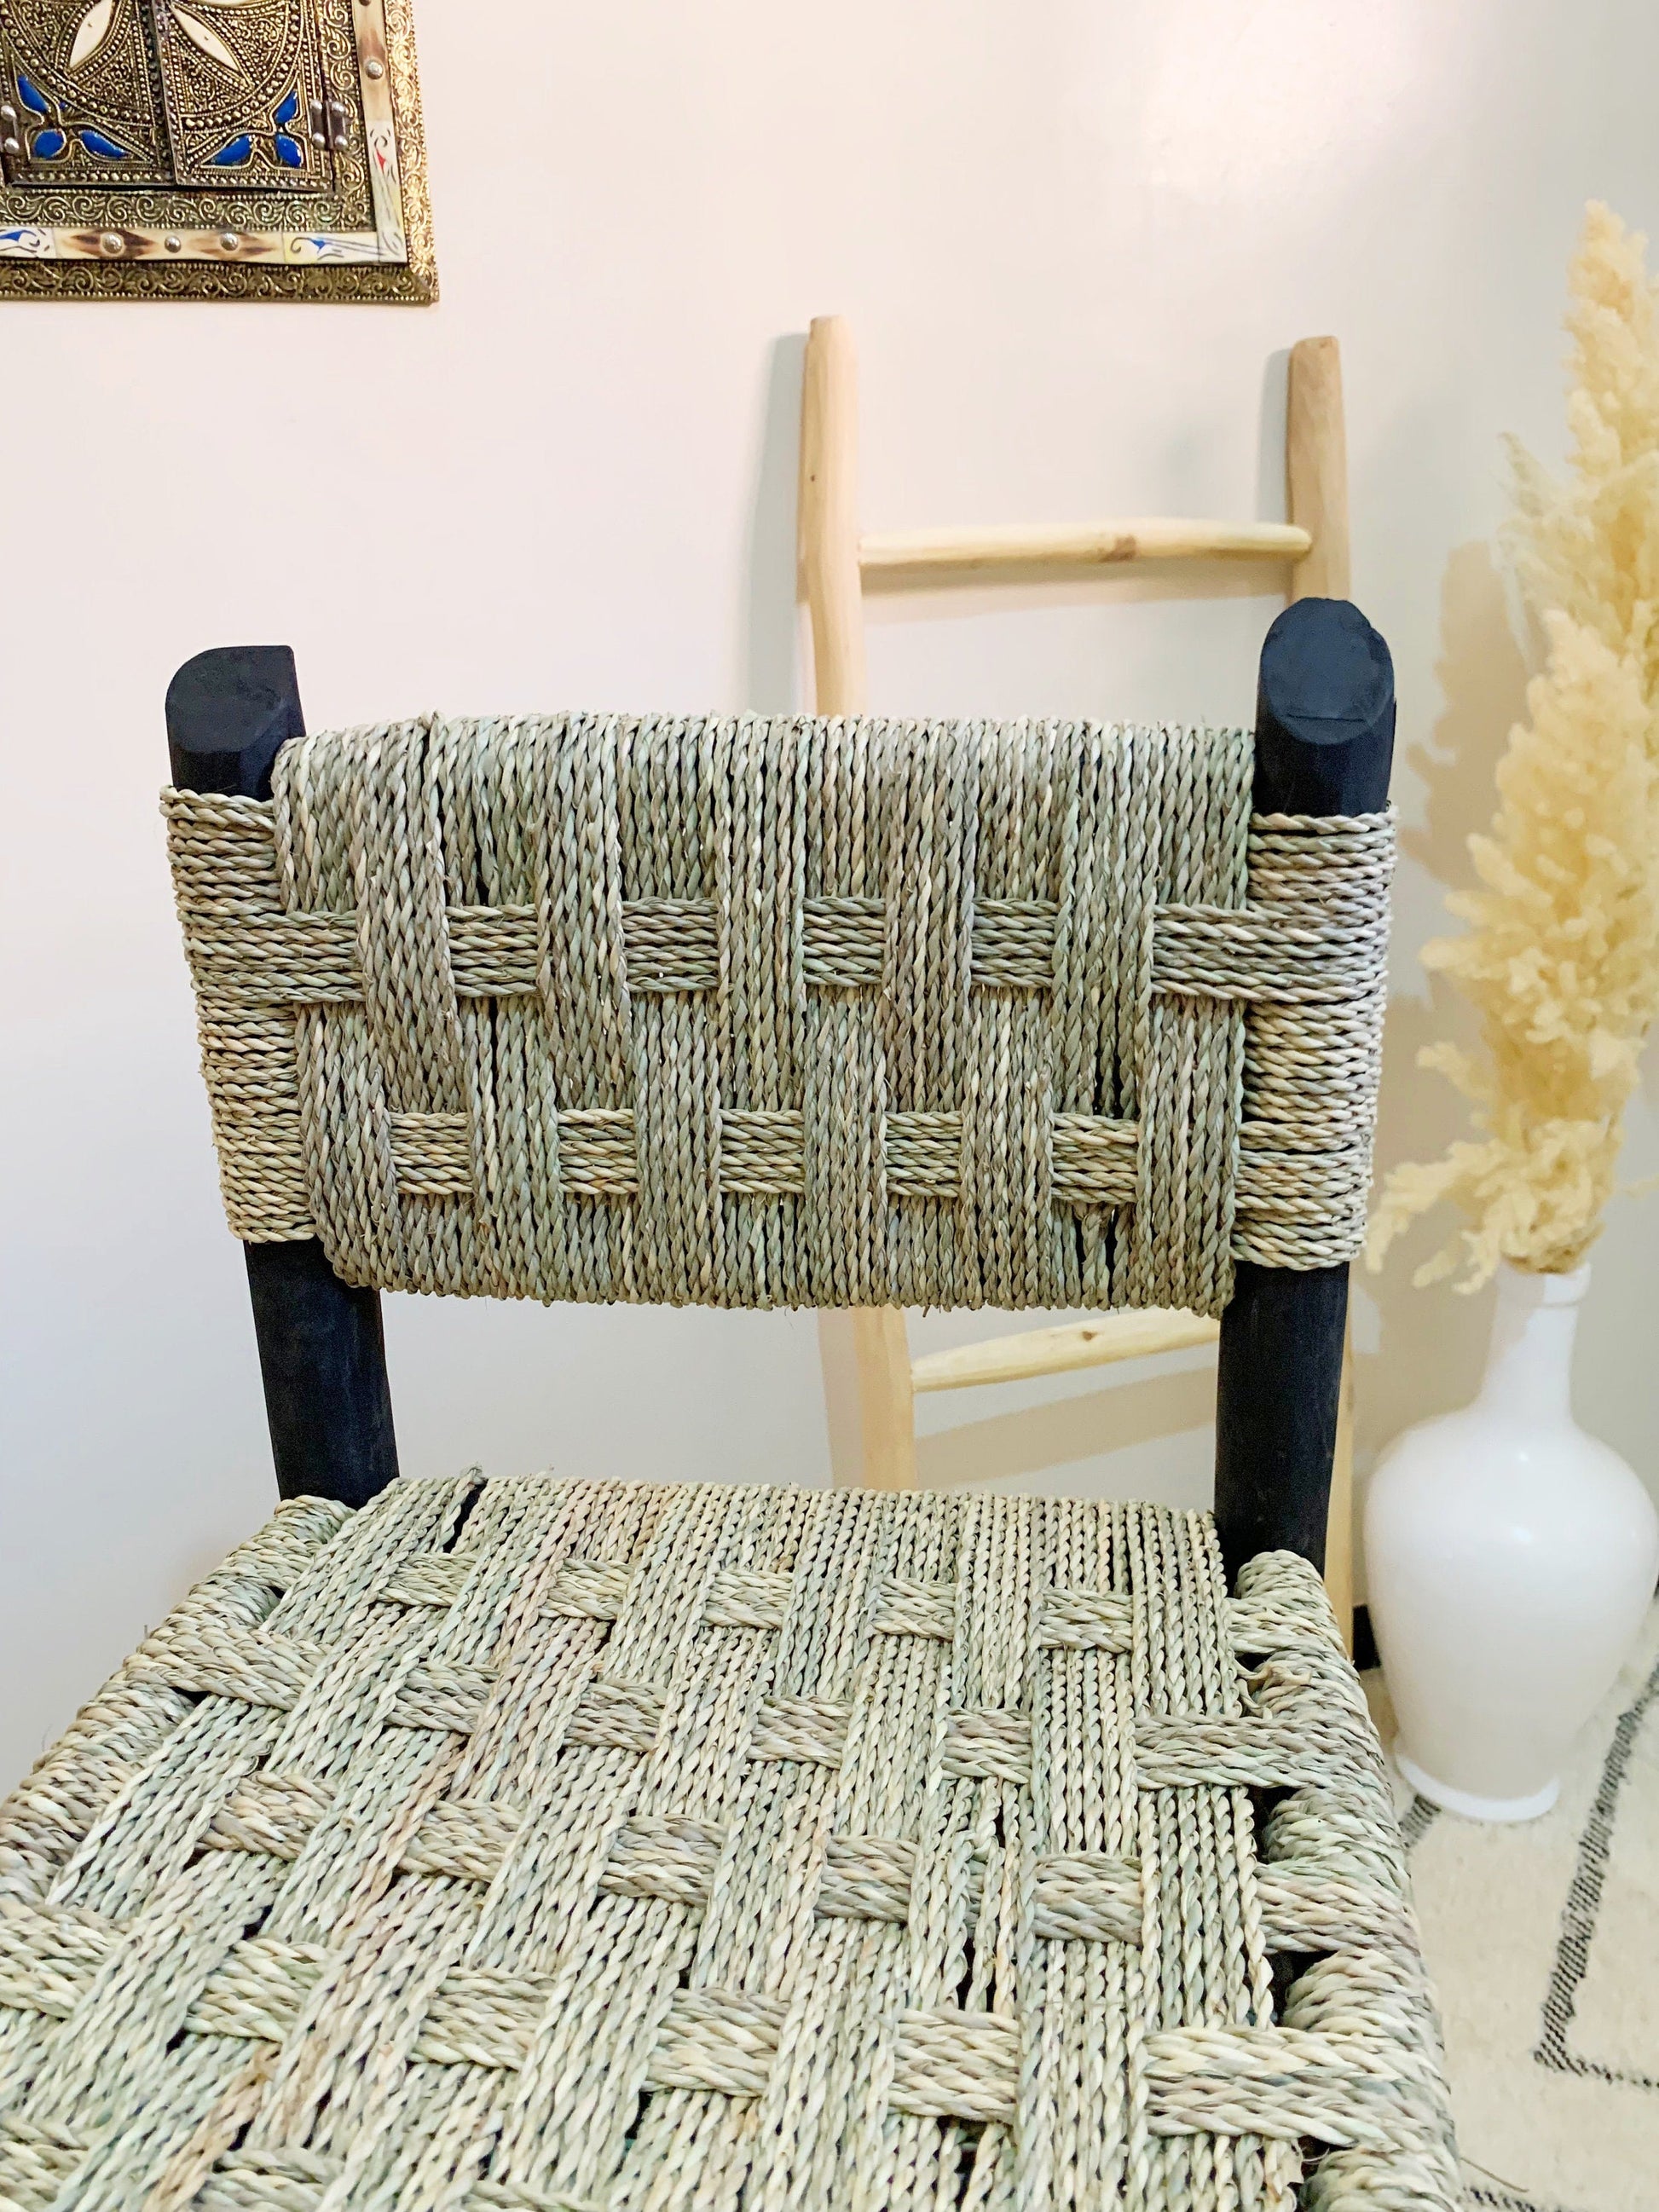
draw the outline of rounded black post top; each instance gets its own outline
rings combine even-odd
[[[1257,811],[1328,816],[1374,813],[1387,804],[1395,721],[1394,671],[1387,643],[1356,606],[1346,601],[1309,597],[1291,605],[1274,620],[1262,647],[1258,694],[1254,803]]]
[[[173,782],[179,789],[265,799],[270,795],[270,769],[282,744],[305,732],[293,652],[288,646],[216,647],[195,656],[176,672],[167,693],[166,716]]]

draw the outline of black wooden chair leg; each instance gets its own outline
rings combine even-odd
[[[279,1494],[283,1496],[319,1495],[361,1506],[398,1476],[398,1461],[379,1292],[346,1285],[335,1275],[318,1240],[244,1246]]]
[[[1288,1548],[1323,1569],[1330,1481],[1335,1445],[1348,1289],[1346,1266],[1295,1272],[1239,1263],[1234,1297],[1222,1317],[1218,1387],[1215,1518],[1230,1579],[1245,1559],[1265,1549]],[[1393,669],[1387,646],[1358,609],[1346,601],[1307,598],[1278,617],[1263,647],[1258,701],[1254,802],[1257,812],[1331,816],[1375,813],[1387,804],[1395,719]]]
[[[379,1292],[346,1285],[335,1275],[318,1240],[244,1245],[278,1489],[283,1498],[317,1494],[360,1506],[396,1479],[398,1471]],[[204,652],[180,668],[168,690],[167,719],[171,770],[175,788],[263,799],[270,795],[270,770],[282,744],[305,732],[293,654],[289,648],[247,647]]]
[[[1336,1436],[1348,1290],[1347,1265],[1298,1272],[1239,1262],[1233,1298],[1224,1314],[1218,1355],[1215,1518],[1230,1582],[1245,1560],[1267,1549],[1291,1549],[1323,1571],[1329,1491]]]

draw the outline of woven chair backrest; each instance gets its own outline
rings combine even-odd
[[[169,790],[164,801],[230,1225],[252,1243],[316,1237],[347,1282],[459,1294],[725,1305],[1224,1306],[1236,1259],[1310,1268],[1351,1257],[1362,1232],[1379,1058],[1392,830],[1388,817],[1251,817],[1252,738],[1237,729],[574,716],[490,721],[429,719],[294,740],[277,757],[270,802]]]

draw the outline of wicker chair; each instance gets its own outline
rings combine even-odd
[[[301,2212],[659,2208],[1446,2208],[1459,2196],[1434,2026],[1381,1755],[1317,1576],[1349,1256],[1363,1219],[1382,1009],[1393,690],[1382,642],[1345,603],[1305,600],[1269,636],[1257,732],[596,719],[418,724],[304,738],[287,654],[208,654],[174,682],[169,832],[230,1224],[246,1242],[283,1504],[151,1637],[0,1810],[0,2206]],[[717,1304],[1180,1304],[1222,1316],[1217,1516],[1077,1500],[526,1480],[397,1481],[378,1288]]]

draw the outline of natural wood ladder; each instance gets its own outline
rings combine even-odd
[[[1172,560],[1272,562],[1288,567],[1287,598],[1348,598],[1350,584],[1347,477],[1339,346],[1333,337],[1303,339],[1290,352],[1286,421],[1287,524],[1231,523],[1154,518],[1054,527],[980,527],[863,535],[859,526],[857,376],[850,326],[842,317],[812,321],[804,364],[799,507],[799,582],[811,619],[817,712],[825,715],[857,714],[867,708],[863,598],[865,579],[880,577],[891,587],[951,574],[991,584],[1053,574]],[[1068,1371],[1216,1341],[1219,1324],[1187,1312],[1103,1314],[1081,1323],[1024,1332],[912,1360],[902,1310],[884,1308],[819,1316],[832,1422],[839,1375],[850,1364],[856,1379],[860,1486],[897,1490],[916,1486],[915,1395]],[[1325,1583],[1350,1650],[1352,1644],[1352,1357],[1345,1353],[1327,1542]],[[851,1363],[842,1356],[842,1336],[850,1335]]]

